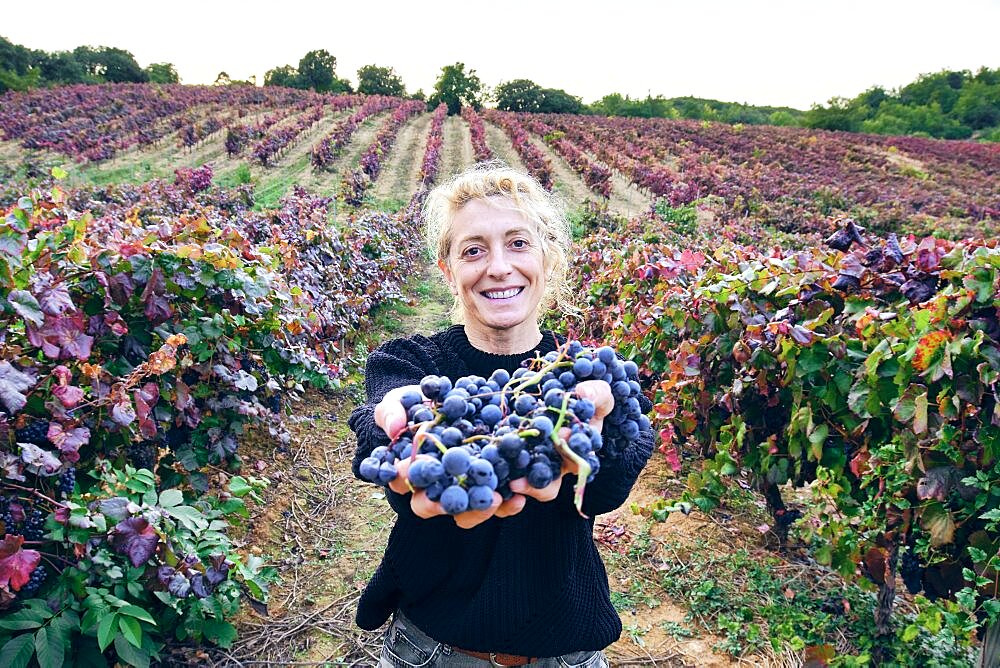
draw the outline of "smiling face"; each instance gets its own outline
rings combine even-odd
[[[539,307],[546,287],[544,255],[535,225],[519,211],[505,208],[505,198],[490,198],[489,200],[473,199],[463,206],[453,218],[450,229],[450,247],[446,261],[438,262],[453,292],[461,304],[465,326],[471,340],[495,340],[499,338],[510,342],[518,352],[537,344]]]

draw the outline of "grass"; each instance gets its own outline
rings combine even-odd
[[[159,176],[153,169],[151,163],[144,161],[138,163],[105,170],[95,168],[85,167],[77,171],[77,178],[92,185],[101,186],[123,183],[137,184],[143,183]]]
[[[867,666],[874,646],[874,593],[809,566],[789,564],[775,556],[743,548],[724,552],[721,546],[701,539],[684,544],[672,539],[659,542],[661,556],[669,555],[673,558],[661,561],[661,571],[641,574],[648,579],[641,587],[633,583],[626,598],[637,603],[648,589],[668,597],[689,611],[684,621],[692,627],[678,625],[663,629],[672,635],[692,633],[697,628],[723,638],[714,648],[734,656],[783,651],[787,646],[799,651],[811,646],[836,646],[838,656],[833,666]],[[928,619],[898,612],[899,633],[888,640],[888,656],[898,663],[889,665],[966,666],[972,659],[961,645],[962,629],[950,626],[947,615]],[[916,624],[915,638],[904,642],[901,632],[905,626]]]

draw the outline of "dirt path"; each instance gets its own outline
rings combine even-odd
[[[20,146],[19,142],[15,140],[0,140],[0,163],[8,167],[13,168],[22,157],[28,151]]]
[[[442,182],[475,163],[475,159],[471,143],[471,135],[467,123],[459,116],[452,116],[447,118],[443,126],[443,135],[442,164],[437,182]]]
[[[419,173],[433,114],[425,113],[406,123],[400,130],[394,142],[386,163],[375,185],[375,195],[377,199],[395,199],[407,201],[416,189],[419,181]]]
[[[611,200],[613,208],[630,216],[648,211],[653,202],[652,198],[642,192],[633,184],[616,170],[612,170],[612,193]]]
[[[484,122],[484,126],[486,133],[487,144],[492,151],[495,157],[506,162],[509,166],[522,171],[526,171],[524,164],[507,136],[502,129],[488,122]]]

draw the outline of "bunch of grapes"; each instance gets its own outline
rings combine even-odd
[[[57,484],[57,490],[64,498],[71,496],[74,490],[76,482],[76,471],[75,467],[70,467],[59,476]]]
[[[18,596],[21,600],[32,598],[39,591],[47,576],[47,570],[43,564],[39,564],[34,568],[29,577],[29,581],[17,592]]]
[[[25,540],[32,541],[37,541],[42,540],[46,532],[44,527],[45,523],[46,515],[43,511],[37,508],[33,508],[30,512],[25,512],[25,518],[20,531]]]
[[[3,533],[23,536],[25,540],[34,541],[41,540],[46,533],[44,528],[46,515],[43,511],[28,504],[15,497],[0,496],[0,521],[3,525]]]
[[[446,512],[454,515],[470,509],[487,509],[492,503],[494,490],[505,500],[511,497],[510,481],[524,477],[533,488],[542,489],[561,475],[565,457],[575,462],[579,473],[574,499],[578,511],[582,509],[583,490],[600,468],[602,457],[619,457],[623,446],[651,427],[648,418],[640,412],[638,368],[633,362],[622,362],[610,346],[591,350],[574,341],[516,370],[513,375],[500,368],[487,379],[477,376],[462,377],[453,383],[448,377],[428,376],[420,383],[420,392],[411,389],[400,398],[409,420],[407,429],[388,447],[378,447],[361,463],[360,472],[365,479],[386,485],[399,475],[395,464],[402,459],[412,459],[407,475],[410,487],[424,490],[431,501],[439,501]],[[605,419],[604,436],[588,423],[595,413],[594,402],[573,395],[577,383],[587,380],[601,380],[609,383],[616,406]],[[431,456],[414,459],[418,453]]]
[[[907,589],[911,594],[915,595],[921,592],[923,588],[923,582],[924,568],[921,563],[919,557],[916,555],[911,547],[907,547],[902,554],[900,562],[900,573]]]
[[[18,443],[29,443],[43,447],[47,447],[52,446],[47,435],[49,425],[47,421],[41,420],[35,420],[26,426],[15,431],[15,437]]]
[[[4,526],[3,533],[17,533],[14,529],[15,520],[14,519],[14,509],[12,507],[14,500],[10,497],[3,495],[0,498],[0,522]]]

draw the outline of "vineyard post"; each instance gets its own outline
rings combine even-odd
[[[1000,622],[992,622],[986,629],[981,649],[979,660],[976,665],[976,668],[994,668],[1000,665]]]
[[[879,641],[874,649],[875,665],[881,665],[887,658],[886,653],[891,645],[893,634],[892,615],[894,599],[896,592],[896,568],[898,556],[898,542],[894,537],[890,542],[885,557],[884,580],[879,584],[875,614],[876,634]]]

